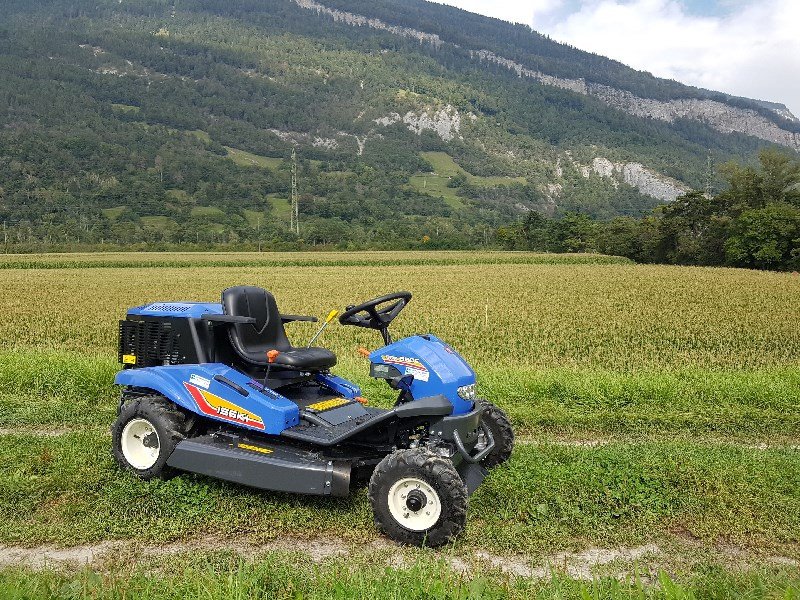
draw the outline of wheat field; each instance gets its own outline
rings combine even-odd
[[[658,582],[659,572],[692,587],[702,569],[716,569],[715,585],[740,589],[757,580],[794,590],[800,546],[800,276],[729,269],[642,266],[603,256],[443,253],[216,255],[53,255],[5,257],[0,266],[0,546],[12,548],[118,543],[179,544],[211,536],[222,544],[267,544],[276,539],[332,540],[353,547],[351,560],[370,576],[358,583],[342,575],[357,590],[381,590],[388,584],[361,545],[379,543],[363,489],[345,500],[315,499],[256,491],[188,474],[165,482],[139,482],[118,471],[110,457],[108,427],[114,418],[118,393],[112,385],[116,364],[117,322],[129,307],[156,300],[216,300],[224,286],[251,284],[270,288],[283,312],[324,316],[328,311],[403,288],[415,297],[391,327],[396,337],[430,331],[458,348],[477,370],[480,393],[509,412],[520,440],[511,462],[493,473],[471,499],[467,531],[454,547],[442,552],[395,550],[417,567],[396,572],[405,581],[426,581],[434,565],[452,555],[470,564],[477,552],[537,564],[561,553],[620,547],[657,549],[642,558],[592,567],[598,579],[640,567]],[[355,350],[379,346],[378,333],[333,323],[320,340],[340,357],[336,372],[359,383],[374,404],[389,406],[394,399],[387,387],[367,377],[368,365]],[[309,570],[302,557],[267,552],[252,568],[224,555],[253,585],[265,571],[277,582],[286,569],[323,582],[303,589],[312,597],[334,579],[335,562]],[[582,593],[568,574],[548,582],[509,579],[507,574],[474,567],[497,597],[548,597],[561,589]],[[88,575],[63,573],[6,579],[16,586],[88,585]],[[161,569],[165,563],[130,559],[119,582],[120,597],[147,578],[138,568]],[[289,337],[300,345],[314,333],[313,324],[288,324]],[[605,597],[630,596],[632,590],[611,585]],[[195,555],[185,562],[186,572],[203,571]],[[195,575],[209,589],[223,589],[222,583]],[[475,582],[455,575],[455,589]],[[181,587],[170,575],[158,585]],[[217,553],[209,552],[201,560],[222,561]]]

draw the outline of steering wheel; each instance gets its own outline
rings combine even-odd
[[[392,321],[412,299],[412,293],[405,291],[400,291],[373,299],[358,305],[350,305],[339,317],[339,322],[344,325],[353,325],[361,327],[376,329],[384,332]]]

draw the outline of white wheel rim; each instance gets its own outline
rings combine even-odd
[[[391,514],[400,525],[412,531],[424,531],[431,528],[438,521],[441,514],[441,503],[438,494],[428,483],[421,479],[415,478],[404,478],[392,485],[388,494],[388,506]],[[418,510],[414,511],[409,506],[409,496],[411,492],[417,500],[424,498],[423,506]]]
[[[160,451],[160,440],[154,426],[144,418],[136,418],[126,423],[121,436],[121,445],[123,456],[130,465],[138,470],[145,470],[150,468],[157,462]]]

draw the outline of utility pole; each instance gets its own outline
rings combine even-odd
[[[291,157],[292,161],[291,180],[291,197],[290,220],[290,230],[294,232],[298,237],[300,233],[299,226],[299,203],[297,183],[297,167],[296,152],[293,147]]]
[[[707,170],[706,187],[705,191],[707,196],[711,196],[712,185],[713,175],[713,167],[712,158],[709,149],[707,156]]]

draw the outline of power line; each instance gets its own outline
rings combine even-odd
[[[299,222],[299,202],[297,182],[297,163],[295,150],[293,147],[291,157],[292,161],[291,180],[291,198],[290,221],[290,230],[292,231],[298,236],[300,235]]]

